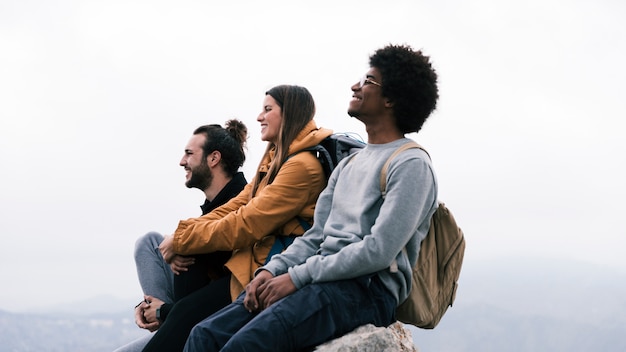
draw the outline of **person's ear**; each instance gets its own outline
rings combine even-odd
[[[393,108],[394,104],[389,98],[385,98],[385,107],[388,108]]]
[[[219,151],[215,150],[207,156],[207,165],[211,166],[209,167],[214,167],[220,163],[221,159],[221,154]]]

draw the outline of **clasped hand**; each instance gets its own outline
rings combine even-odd
[[[144,301],[135,307],[135,316],[136,324],[141,328],[146,329],[152,332],[158,329],[161,323],[156,319],[156,308],[160,307],[164,302],[158,299],[151,296],[144,296]]]
[[[275,277],[267,270],[262,270],[246,287],[246,295],[244,299],[244,307],[250,312],[260,312],[282,298],[298,290],[295,286],[288,273],[283,274]]]

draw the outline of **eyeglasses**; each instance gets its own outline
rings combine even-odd
[[[371,84],[381,87],[383,86],[379,83],[369,78],[366,77],[368,76],[364,76],[360,79],[360,83],[359,88],[363,88],[362,87],[367,84]]]

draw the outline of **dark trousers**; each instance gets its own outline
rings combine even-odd
[[[208,254],[194,255],[195,263],[187,268],[189,271],[182,272],[178,275],[174,275],[173,287],[174,289],[174,301],[177,302],[191,293],[207,285],[211,282],[229,274],[223,266],[231,256],[231,252],[213,252]]]
[[[234,302],[194,327],[185,346],[185,352],[202,351],[299,351],[312,348],[322,343],[345,334],[362,325],[370,323],[376,326],[387,326],[395,321],[396,300],[385,288],[377,276],[367,276],[354,279],[307,285],[277,302],[258,314],[248,312],[243,306],[243,294]]]
[[[167,316],[165,321],[153,335],[149,342],[142,351],[166,351],[170,352],[183,350],[187,338],[192,328],[201,321],[231,303],[230,290],[230,275],[228,275],[210,282],[190,293],[176,302]]]

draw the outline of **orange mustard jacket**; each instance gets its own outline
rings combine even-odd
[[[231,295],[233,300],[242,292],[251,279],[256,269],[263,265],[277,235],[302,235],[304,231],[296,217],[298,216],[312,222],[316,201],[320,193],[326,185],[326,179],[320,163],[313,154],[308,152],[294,153],[319,144],[323,139],[332,134],[332,130],[316,127],[315,121],[310,121],[290,146],[288,154],[292,155],[282,166],[271,184],[267,185],[267,178],[261,180],[255,196],[250,200],[250,194],[254,180],[247,185],[238,195],[222,206],[201,217],[180,221],[178,227],[173,236],[173,247],[176,254],[189,255],[232,250],[233,254],[226,266],[232,274],[230,287]],[[274,156],[274,149],[265,154],[259,168],[260,172],[267,172]]]

